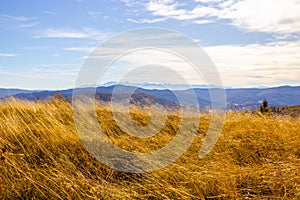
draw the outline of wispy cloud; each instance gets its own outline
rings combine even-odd
[[[79,31],[80,30],[68,29],[49,29],[42,31],[38,32],[37,34],[32,37],[37,38],[64,38],[83,39],[85,38],[97,40],[102,40],[110,36],[112,34],[110,33],[102,32],[94,29],[88,28],[84,28],[83,30]]]
[[[193,23],[201,25],[199,24],[207,24],[214,23],[214,21],[212,20],[194,20]]]
[[[33,37],[36,38],[85,38],[89,36],[86,33],[80,32],[73,30],[67,30],[49,29],[45,30],[47,31],[42,31],[38,34]]]
[[[224,0],[194,0],[195,2],[208,3],[222,2]]]
[[[203,47],[212,60],[215,64],[223,81],[224,85],[236,87],[249,87],[265,85],[270,86],[288,84],[300,84],[300,62],[299,58],[300,46],[300,39],[299,41],[281,42],[275,42],[264,44],[232,45],[225,45],[209,46]],[[134,69],[139,66],[150,66],[149,69],[151,71],[155,65],[164,66],[176,71],[192,84],[206,83],[199,79],[196,72],[184,61],[174,54],[169,54],[159,49],[137,49],[118,57],[123,52],[127,52],[124,48],[124,43],[116,44],[109,47],[99,47],[93,51],[93,54],[86,58],[99,59],[99,63],[95,62],[95,68],[98,69],[99,65],[104,60],[112,60],[116,59],[112,65],[104,78],[107,78],[104,82],[115,80],[130,72],[129,78],[137,82],[141,80],[148,79],[154,81],[159,79],[162,81],[167,80],[176,82],[180,79],[172,79],[172,76],[167,73],[163,67],[160,71],[156,67],[151,76],[149,73],[133,73]],[[188,53],[193,54],[193,47],[186,46],[183,44],[173,47]],[[148,39],[149,44],[157,38],[152,35]],[[160,37],[161,43],[169,41]],[[133,42],[140,43],[137,37]],[[122,37],[126,41],[133,41]],[[140,76],[140,74],[147,74],[147,76]],[[144,36],[143,42],[147,41]],[[79,48],[74,50],[84,50]]]
[[[61,54],[56,53],[58,54],[53,54],[50,56],[57,57],[61,56]]]
[[[13,57],[17,55],[15,54],[1,53],[0,53],[0,57]]]
[[[66,76],[73,77],[78,73],[80,66],[77,64],[42,64],[37,67],[33,68],[29,74],[39,74],[44,75],[48,74],[50,77],[53,76],[58,75],[56,76],[61,77]]]
[[[39,23],[35,17],[18,16],[10,15],[2,14],[4,15],[0,15],[0,21],[2,24],[2,28],[5,27],[26,28],[28,28],[33,27],[38,25]]]
[[[140,24],[141,23],[153,23],[165,21],[167,18],[161,18],[147,19],[140,19],[136,20],[131,18],[129,18],[126,20],[131,22]]]
[[[33,17],[17,16],[2,14],[4,15],[1,15],[2,20],[5,21],[13,21],[26,22],[36,19]]]
[[[95,11],[89,11],[88,13],[91,17],[96,18],[100,16],[101,14],[101,12]]]
[[[0,68],[0,74],[3,78],[1,84],[2,87],[7,88],[16,88],[33,89],[37,89],[42,90],[70,88],[74,85],[74,81],[77,73],[76,71],[71,72],[68,68],[67,70],[47,71],[48,70],[42,71],[32,70],[32,69],[24,71],[15,71],[1,70]]]
[[[41,11],[41,13],[51,15],[55,15],[56,13],[52,11]]]
[[[80,65],[76,64],[63,64],[57,63],[59,64],[42,64],[38,65],[38,68],[42,69],[49,68],[56,68],[54,67],[62,69],[63,68],[76,68]]]
[[[50,49],[53,47],[49,46],[26,46],[22,48],[25,50],[43,50]]]
[[[42,70],[35,68],[30,71],[20,72],[20,71],[16,73],[17,72],[12,72],[8,71],[0,70],[0,75],[4,75],[14,77],[24,78],[28,78],[36,80],[43,80],[47,79],[58,80],[64,80],[65,82],[66,78],[69,78],[71,81],[72,79],[70,78],[74,78],[78,72],[78,70],[66,69],[60,69],[46,70],[44,69]]]
[[[292,33],[300,33],[300,1],[296,0],[277,1],[269,0],[251,1],[253,0],[245,0],[243,1],[239,1],[228,6],[223,4],[224,6],[224,12],[217,16],[221,19],[223,15],[225,18],[232,19],[233,25],[243,28],[250,31],[259,31],[263,32],[283,34]]]
[[[260,85],[275,85],[286,84],[289,82],[293,82],[299,84],[300,76],[300,62],[299,58],[300,46],[300,41],[295,42],[279,42],[264,44],[251,44],[242,46],[238,45],[227,45],[203,47],[212,59],[219,70],[225,85],[236,86],[253,86],[253,84]]]
[[[70,48],[66,48],[63,50],[72,51],[81,51],[87,53],[93,52],[92,51],[96,48],[94,47],[68,47]]]
[[[138,3],[136,2],[138,1],[133,0],[121,0],[126,6],[130,7]]]
[[[20,28],[28,28],[36,26],[40,23],[38,22],[27,22],[29,23],[24,23],[17,26]]]
[[[253,31],[280,34],[300,34],[300,1],[298,0],[275,1],[271,0],[262,0],[258,1],[248,0],[193,0],[197,5],[190,4],[189,2],[181,3],[179,1],[171,0],[151,0],[146,3],[142,9],[148,11],[151,16],[169,19],[175,19],[181,21],[188,21],[199,24],[215,22],[222,22],[222,20],[231,20],[231,25],[249,31]],[[143,23],[148,23],[148,19],[141,20],[131,19],[130,21]],[[128,5],[132,6],[131,0]]]

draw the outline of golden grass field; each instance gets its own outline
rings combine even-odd
[[[253,112],[228,112],[225,124],[221,136],[213,150],[203,159],[198,158],[199,150],[210,122],[210,114],[202,114],[197,134],[191,146],[181,158],[171,165],[155,172],[140,174],[133,174],[117,171],[109,168],[99,162],[86,151],[76,131],[74,123],[71,105],[64,100],[56,99],[46,102],[41,101],[31,102],[12,99],[0,102],[0,132],[1,164],[0,195],[1,199],[244,199],[248,198],[259,199],[300,199],[300,122],[299,117],[264,115]],[[131,151],[147,152],[159,148],[172,140],[178,126],[179,117],[174,113],[169,115],[164,127],[158,135],[147,141],[143,139],[133,139],[120,130],[114,121],[110,110],[100,106],[97,109],[97,115],[102,127],[116,145]],[[148,123],[149,117],[137,108],[131,113],[134,120],[141,124]]]

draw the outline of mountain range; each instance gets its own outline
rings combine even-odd
[[[12,89],[0,88],[0,98],[3,97],[7,96],[11,96],[22,93],[23,94],[36,92],[34,91],[29,90],[17,89]]]
[[[143,104],[146,102],[154,104],[156,103],[171,106],[178,105],[179,103],[177,97],[181,99],[181,104],[192,106],[195,104],[191,100],[193,97],[191,92],[194,92],[201,108],[209,108],[211,104],[210,94],[208,88],[195,88],[183,90],[177,90],[173,92],[166,89],[149,89],[133,86],[125,85],[109,85],[111,86],[88,87],[76,89],[76,94],[81,94],[90,93],[96,90],[96,98],[103,101],[110,101],[113,92],[116,87],[117,86],[119,95],[134,92],[131,97],[133,102]],[[279,86],[281,87],[263,88],[229,88],[225,89],[226,94],[227,106],[228,109],[237,110],[249,110],[258,109],[264,99],[267,99],[270,107],[275,106],[287,106],[300,105],[300,86]],[[24,99],[32,101],[38,99],[48,99],[55,94],[59,94],[69,99],[72,98],[73,93],[73,89],[59,90],[36,91],[15,89],[0,89],[0,98],[5,99],[9,97]]]

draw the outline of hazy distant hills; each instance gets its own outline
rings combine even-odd
[[[229,109],[237,110],[246,109],[257,109],[261,103],[262,100],[267,99],[270,106],[285,106],[300,105],[300,86],[293,87],[291,86],[280,86],[282,87],[266,88],[246,88],[226,89],[227,105]],[[118,85],[118,91],[124,94],[129,93],[134,90],[135,92],[132,97],[132,101],[142,104],[147,102],[153,104],[157,103],[170,106],[178,104],[178,100],[173,92],[169,90],[150,89],[146,89],[134,86]],[[11,89],[0,89],[0,97],[5,98],[12,96],[18,98],[30,100],[43,99],[47,99],[57,93],[67,98],[72,97],[73,89],[50,91],[34,91]],[[182,104],[189,105],[193,105],[191,91],[194,90],[201,108],[210,108],[210,99],[209,90],[206,88],[193,88],[195,89],[179,90],[174,91],[179,98],[182,100]],[[105,86],[97,87],[96,91],[97,95],[96,98],[104,101],[110,101],[111,95],[116,86],[112,85],[113,86]],[[93,92],[96,88],[89,87],[77,90],[77,95]]]
[[[29,90],[15,89],[8,89],[0,88],[0,97],[10,96],[13,95],[21,93],[25,94],[27,93],[31,93],[34,92]]]
[[[171,101],[167,99],[162,98],[151,95],[141,92],[136,92],[134,93],[133,93],[130,99],[130,104],[138,105],[138,106],[142,107],[149,106],[157,104],[162,105],[167,108],[175,108],[179,106],[178,102]],[[106,101],[106,102],[111,101],[112,97],[112,93],[107,93],[97,92],[95,96],[95,97],[97,100]],[[123,94],[119,94],[115,95],[115,99],[125,99],[127,95],[124,92]]]

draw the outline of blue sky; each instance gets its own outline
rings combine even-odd
[[[60,89],[73,87],[80,68],[91,51],[105,40],[122,32],[143,27],[157,27],[170,29],[181,32],[196,41],[205,50],[216,65],[225,86],[240,87],[272,86],[285,85],[300,85],[300,2],[296,0],[277,1],[271,0],[192,0],[188,1],[160,0],[135,1],[131,0],[53,0],[49,1],[31,0],[0,0],[0,88],[50,89]],[[107,80],[114,80],[114,74],[111,73]]]

